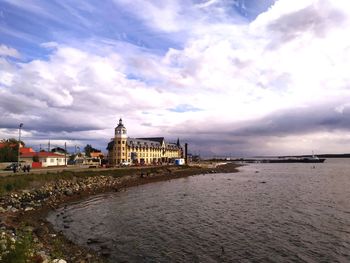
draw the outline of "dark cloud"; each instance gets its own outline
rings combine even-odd
[[[258,154],[275,154],[281,151],[288,155],[288,149],[276,149],[269,145],[272,142],[278,140],[284,141],[287,136],[294,136],[301,138],[305,135],[323,132],[331,133],[337,131],[350,131],[350,107],[345,107],[343,111],[335,110],[340,104],[330,103],[328,104],[321,104],[303,108],[292,108],[270,114],[262,118],[247,122],[248,121],[228,124],[219,124],[204,126],[200,128],[197,123],[194,128],[189,124],[178,127],[171,132],[174,134],[178,134],[182,141],[188,142],[190,146],[190,151],[196,154],[199,153],[204,156],[210,156],[223,154],[227,156],[250,156]]]
[[[15,96],[14,96],[10,94],[4,94],[2,93],[0,97],[0,109],[3,115],[6,112],[17,114],[23,113],[29,107],[31,103],[27,101],[25,97]]]
[[[46,109],[47,112],[42,112],[40,117],[32,116],[28,115],[27,118],[25,115],[21,117],[21,120],[15,119],[10,115],[3,115],[0,121],[0,127],[8,129],[14,129],[18,128],[19,123],[24,123],[25,129],[35,132],[66,132],[87,131],[91,131],[104,129],[101,124],[90,118],[88,112],[86,115],[69,113],[65,114],[56,112],[56,113]]]
[[[322,1],[318,3],[307,7],[298,11],[282,16],[268,25],[267,29],[271,31],[275,37],[270,43],[269,48],[273,49],[278,47],[282,44],[290,41],[300,36],[305,32],[310,32],[317,37],[325,37],[329,29],[341,26],[346,19],[346,15],[340,10],[334,8],[329,1]]]
[[[243,124],[243,127],[236,130],[232,131],[232,135],[247,136],[282,136],[303,134],[322,131],[345,130],[350,130],[350,109],[346,108],[342,113],[336,111],[334,107],[330,106],[322,107],[318,107],[298,108],[271,114],[259,120],[257,120],[248,124]]]

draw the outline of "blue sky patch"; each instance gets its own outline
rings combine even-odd
[[[175,107],[176,108],[168,109],[168,110],[172,112],[182,113],[189,112],[195,112],[202,111],[202,109],[197,108],[193,106],[186,104],[180,104]]]

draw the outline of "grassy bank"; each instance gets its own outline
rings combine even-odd
[[[37,188],[47,183],[54,182],[62,179],[65,180],[73,180],[77,178],[85,178],[99,176],[106,176],[121,177],[127,175],[135,175],[143,173],[146,174],[151,174],[164,173],[164,171],[168,171],[176,173],[186,172],[200,169],[200,167],[178,166],[175,168],[171,166],[167,167],[165,166],[163,167],[155,167],[125,168],[111,169],[91,170],[87,169],[83,171],[66,170],[57,172],[53,171],[49,171],[46,173],[31,173],[27,174],[23,173],[19,173],[9,176],[4,177],[0,177],[0,195],[2,195],[21,190],[26,189],[30,189]]]

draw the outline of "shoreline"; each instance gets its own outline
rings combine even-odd
[[[98,175],[85,178],[74,178],[66,180],[61,180],[41,186],[39,189],[25,190],[5,196],[1,196],[0,211],[1,220],[0,221],[1,232],[18,239],[23,234],[30,235],[33,239],[33,246],[31,249],[33,262],[57,262],[61,263],[68,262],[105,262],[109,255],[101,255],[73,243],[60,233],[55,231],[53,227],[46,219],[48,213],[53,210],[70,203],[79,201],[85,198],[98,194],[116,191],[121,191],[127,188],[151,183],[171,180],[195,175],[215,173],[230,173],[237,172],[240,165],[233,163],[220,164],[216,164],[197,166],[168,166],[153,168],[143,168],[136,170],[131,170],[127,173],[120,176]],[[15,204],[17,199],[17,207]],[[3,206],[7,206],[6,210]]]

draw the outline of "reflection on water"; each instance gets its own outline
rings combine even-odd
[[[350,262],[350,159],[329,159],[323,164],[251,164],[240,169],[241,173],[202,175],[130,188],[126,191],[99,195],[55,211],[49,215],[49,221],[53,223],[57,230],[62,230],[67,237],[79,244],[90,247],[109,257],[111,262],[284,262]]]

